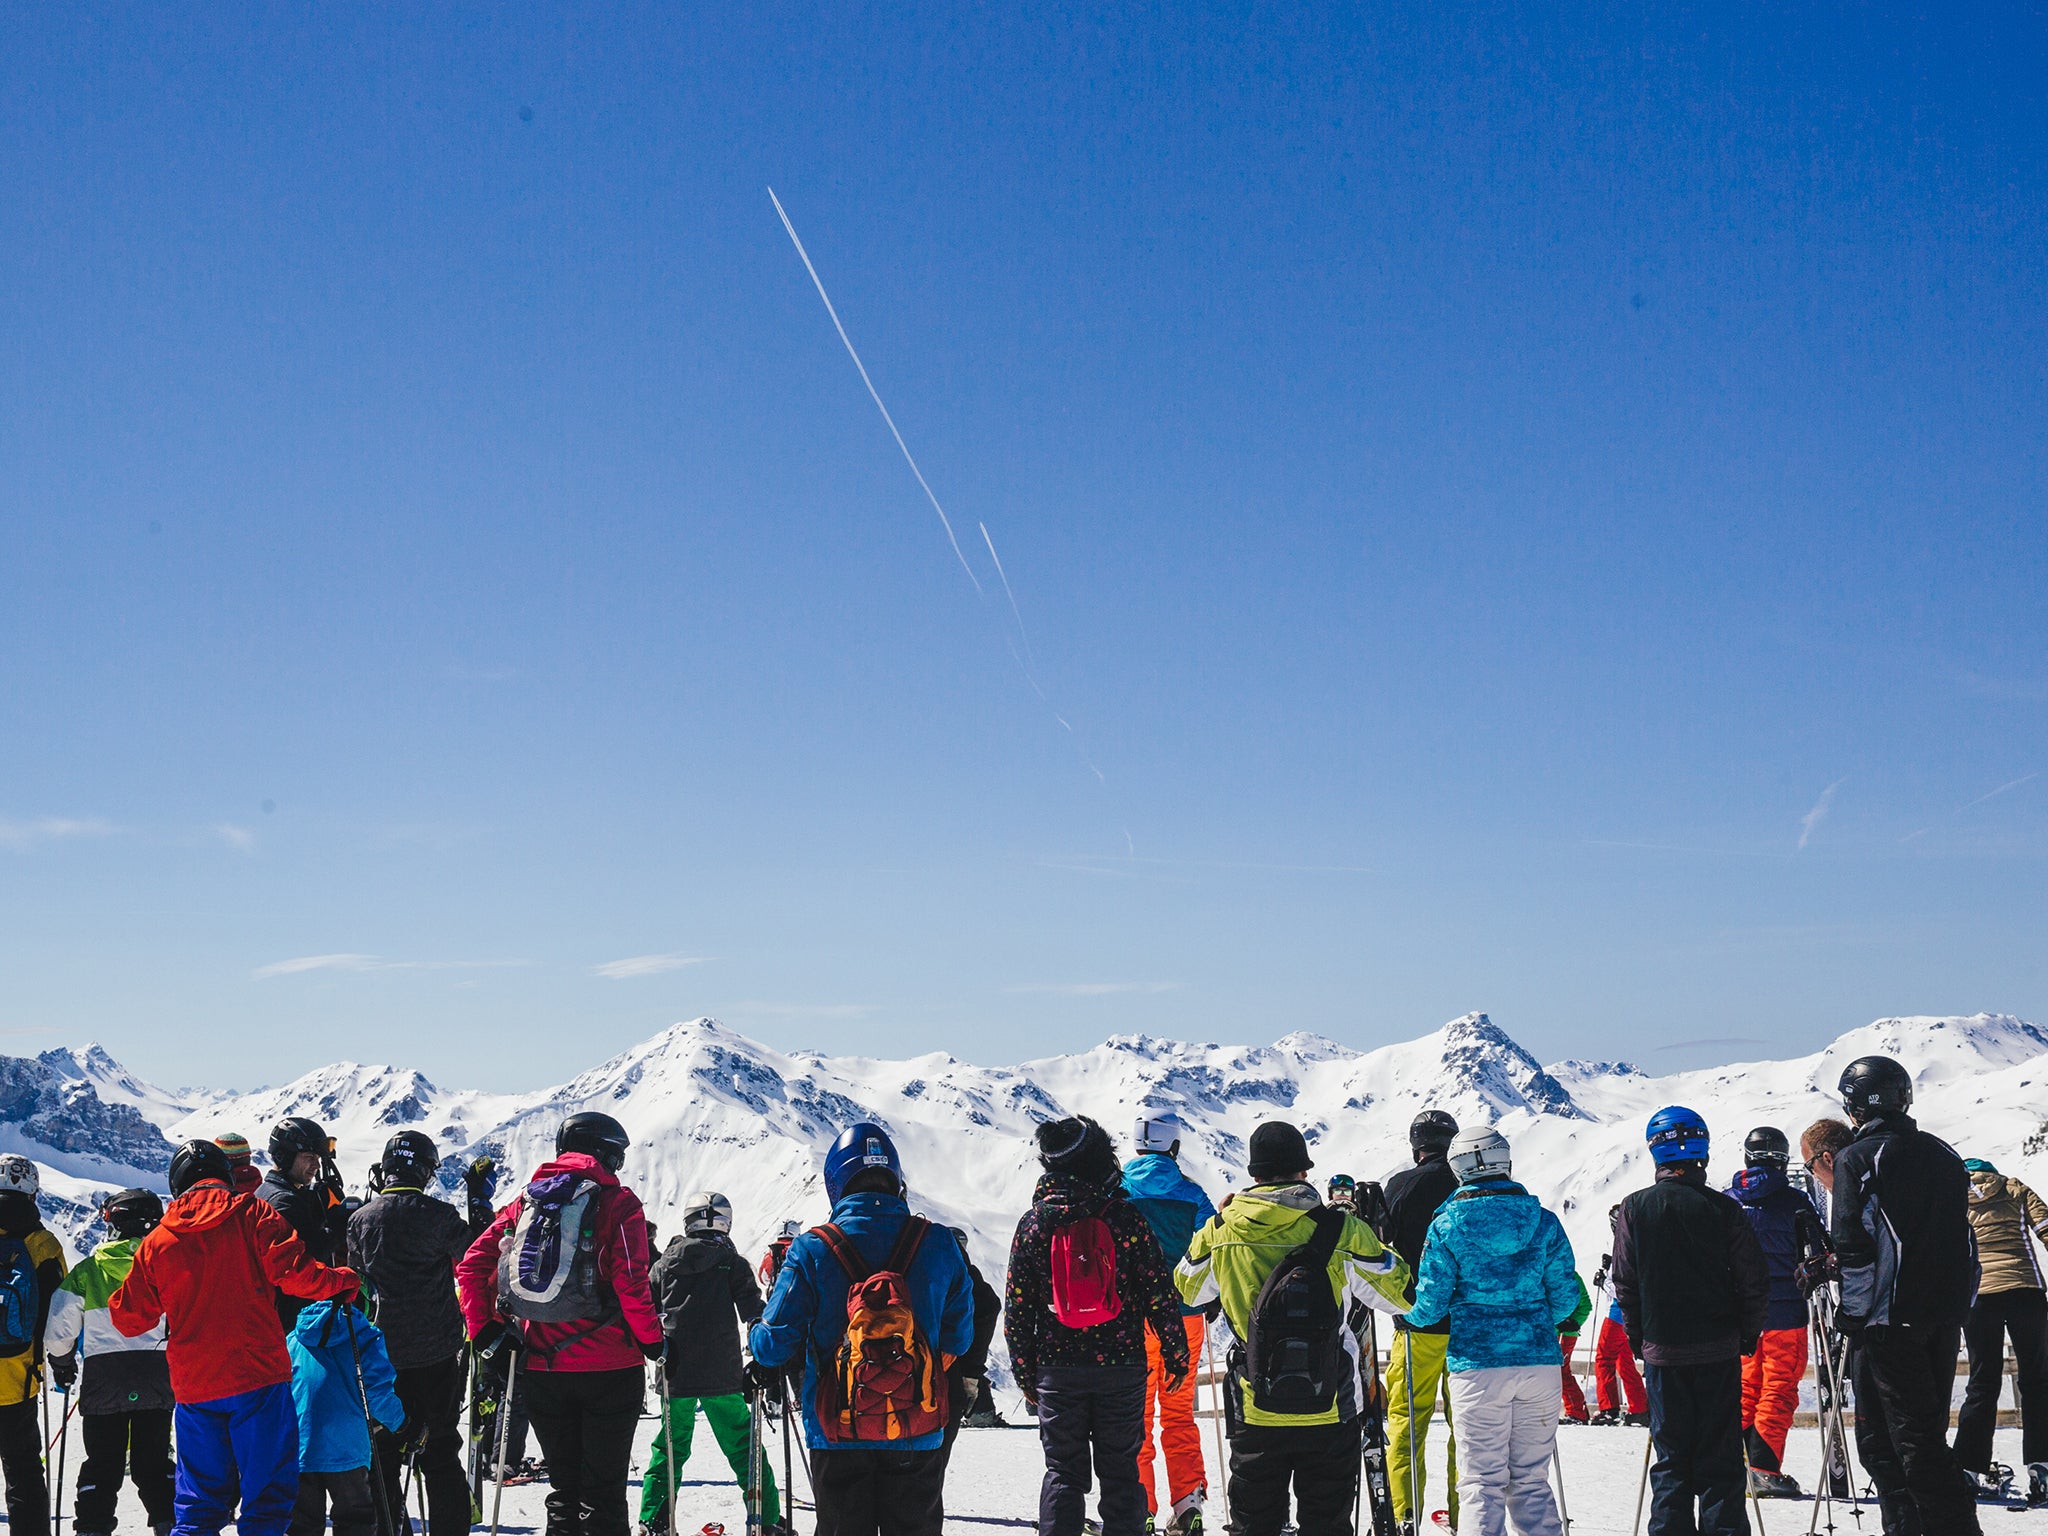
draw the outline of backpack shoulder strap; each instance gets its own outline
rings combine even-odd
[[[828,1223],[811,1229],[812,1233],[820,1237],[853,1284],[858,1284],[873,1273],[845,1232],[834,1224]]]
[[[931,1224],[923,1218],[913,1215],[906,1218],[888,1258],[886,1268],[898,1274],[907,1274],[912,1263]]]
[[[1317,1228],[1310,1240],[1303,1246],[1305,1254],[1320,1267],[1326,1267],[1334,1254],[1343,1229],[1345,1218],[1342,1212],[1327,1206],[1322,1206],[1310,1214]]]

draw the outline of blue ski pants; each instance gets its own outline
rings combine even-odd
[[[241,1536],[284,1536],[295,1507],[298,1482],[299,1432],[289,1381],[200,1403],[178,1403],[175,1412],[177,1463],[174,1536],[216,1536],[232,1521]]]

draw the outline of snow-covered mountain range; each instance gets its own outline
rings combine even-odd
[[[258,1094],[167,1093],[137,1079],[98,1046],[0,1060],[0,1149],[25,1151],[43,1164],[49,1217],[76,1249],[89,1242],[93,1192],[135,1182],[159,1186],[174,1141],[238,1129],[261,1149],[270,1125],[289,1113],[315,1117],[338,1138],[343,1174],[358,1183],[392,1131],[411,1126],[434,1136],[453,1168],[481,1152],[522,1173],[549,1152],[558,1119],[575,1108],[601,1108],[621,1119],[635,1139],[625,1173],[657,1223],[672,1233],[691,1192],[715,1187],[734,1201],[740,1245],[756,1251],[783,1218],[823,1219],[820,1158],[839,1130],[856,1119],[880,1120],[897,1137],[917,1207],[971,1232],[976,1259],[994,1276],[1036,1176],[1031,1130],[1044,1119],[1078,1111],[1098,1117],[1124,1145],[1140,1110],[1173,1109],[1191,1129],[1182,1161],[1215,1196],[1241,1184],[1249,1132],[1269,1117],[1294,1120],[1311,1140],[1319,1180],[1336,1171],[1381,1179],[1407,1162],[1406,1125],[1425,1106],[1445,1107],[1463,1123],[1494,1121],[1512,1141],[1517,1175],[1562,1215],[1588,1275],[1602,1251],[1609,1205],[1650,1178],[1641,1125],[1657,1106],[1684,1102],[1705,1115],[1716,1134],[1715,1174],[1732,1173],[1747,1129],[1773,1123],[1793,1135],[1819,1115],[1840,1113],[1833,1086],[1848,1059],[1881,1050],[1915,1072],[1921,1121],[1963,1151],[2048,1188],[2048,1030],[2007,1015],[1884,1019],[1847,1033],[1815,1055],[1650,1077],[1629,1063],[1572,1060],[1544,1067],[1483,1014],[1469,1014],[1421,1038],[1362,1052],[1304,1033],[1264,1046],[1193,1044],[1138,1035],[1115,1037],[1087,1052],[988,1069],[939,1053],[900,1062],[771,1050],[705,1018],[679,1024],[558,1086],[516,1096],[443,1088],[410,1069],[337,1063]]]

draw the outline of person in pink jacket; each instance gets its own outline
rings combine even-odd
[[[644,1397],[645,1361],[660,1359],[665,1335],[649,1288],[649,1237],[641,1203],[617,1178],[629,1143],[624,1129],[610,1115],[573,1113],[560,1125],[554,1158],[541,1164],[518,1197],[502,1208],[457,1265],[458,1291],[468,1334],[476,1351],[518,1350],[514,1391],[522,1399],[548,1465],[547,1536],[627,1536],[629,1456]],[[545,1216],[552,1217],[570,1241],[550,1250]],[[591,1234],[587,1259],[576,1257],[577,1235]]]

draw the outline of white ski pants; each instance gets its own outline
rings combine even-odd
[[[1453,1420],[1458,1428],[1458,1486],[1461,1536],[1501,1536],[1509,1519],[1520,1536],[1564,1536],[1550,1476],[1561,1401],[1561,1370],[1555,1364],[1501,1367],[1449,1373],[1447,1380]]]

